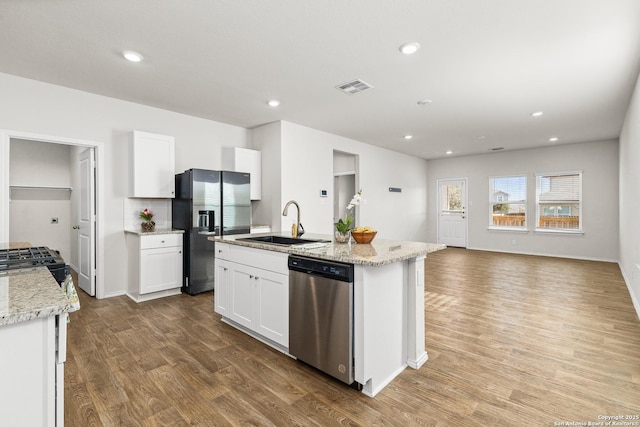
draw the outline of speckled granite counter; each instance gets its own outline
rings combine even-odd
[[[46,267],[38,267],[27,269],[20,269],[0,274],[0,325],[6,325],[62,314],[68,312],[71,308],[68,300],[58,284]]]
[[[184,234],[184,230],[172,229],[161,228],[157,228],[152,232],[145,232],[141,230],[124,229],[125,233],[133,234],[143,236],[143,235],[166,234]]]
[[[267,234],[235,235],[219,237],[209,237],[210,240],[243,246],[317,258],[342,262],[358,265],[381,266],[425,255],[445,248],[445,245],[430,243],[376,239],[369,244],[358,244],[354,242],[347,244],[333,241],[332,236],[317,234],[305,234],[303,238],[318,240],[327,240],[327,242],[310,243],[302,245],[284,246],[265,243],[237,240],[247,237],[255,237],[263,235],[278,235],[289,237],[289,233],[265,233]]]

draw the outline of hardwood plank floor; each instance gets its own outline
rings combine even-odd
[[[330,425],[395,426],[429,425],[440,426],[553,426],[568,422],[598,422],[600,416],[640,415],[640,325],[617,264],[450,249],[428,255],[425,268],[426,344],[429,359],[420,370],[407,369],[374,398],[370,398],[268,347],[221,322],[213,311],[212,292],[193,297],[183,295],[137,304],[125,296],[98,301],[80,292],[82,310],[71,314],[68,337],[68,356],[65,368],[65,421],[67,426],[180,426],[195,425],[326,426]]]

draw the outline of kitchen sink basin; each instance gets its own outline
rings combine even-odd
[[[260,243],[279,245],[286,246],[308,244],[308,243],[331,242],[328,240],[310,239],[296,238],[281,236],[274,235],[270,236],[261,236],[241,238],[235,239],[238,241],[244,241]]]

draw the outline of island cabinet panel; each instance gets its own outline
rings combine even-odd
[[[379,267],[356,266],[354,286],[354,352],[356,381],[363,384],[363,393],[373,397],[381,390],[407,366],[407,290],[403,279],[407,276],[407,262],[403,261]]]
[[[216,243],[216,258],[215,311],[236,327],[241,327],[246,332],[254,334],[270,343],[279,345],[281,350],[288,348],[288,271],[286,254],[263,250]]]

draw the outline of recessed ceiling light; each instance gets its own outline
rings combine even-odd
[[[425,100],[420,100],[416,103],[419,105],[425,106],[423,105],[428,105],[432,104],[432,100],[428,99],[423,99]]]
[[[549,138],[549,140],[550,142],[554,142],[558,141],[559,138],[557,137],[553,137]]]
[[[409,134],[405,135],[404,138],[405,140],[409,140],[413,138],[413,135]]]
[[[531,112],[531,116],[536,117],[542,116],[544,114],[543,111],[537,111],[532,113]]]
[[[278,107],[280,105],[280,101],[273,99],[275,100],[270,100],[268,101],[268,105],[272,107]]]
[[[413,54],[419,50],[420,46],[421,45],[417,42],[407,42],[402,44],[399,48],[400,52],[406,55],[409,55]]]
[[[449,155],[453,153],[453,151],[452,150],[448,150],[447,152],[446,150],[446,154]]]
[[[123,54],[124,58],[131,62],[139,62],[143,60],[143,56],[140,54],[136,52],[130,51],[125,51],[121,54]]]

